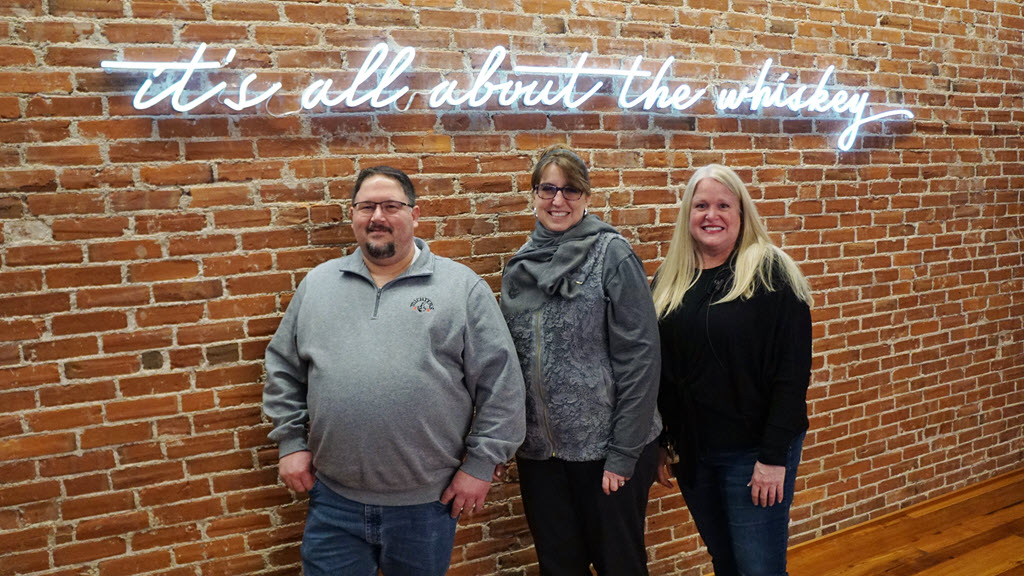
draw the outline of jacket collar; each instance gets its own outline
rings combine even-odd
[[[405,270],[391,282],[402,278],[432,275],[435,263],[435,258],[425,241],[419,238],[414,238],[415,245],[421,250],[419,257]],[[338,267],[341,272],[355,274],[364,278],[373,283],[371,276],[363,258],[362,249],[358,247],[353,253],[339,260]]]

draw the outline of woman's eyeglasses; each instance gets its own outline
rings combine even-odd
[[[574,201],[580,199],[583,195],[583,191],[570,186],[560,187],[549,184],[541,184],[533,188],[534,192],[541,198],[547,200],[554,199],[558,192],[562,193],[564,199],[568,201]]]
[[[390,200],[381,202],[367,201],[356,202],[352,204],[353,211],[359,215],[368,217],[374,214],[378,206],[379,206],[385,215],[392,215],[396,214],[405,207],[412,207],[412,205],[405,202]]]

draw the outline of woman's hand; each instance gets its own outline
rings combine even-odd
[[[784,484],[786,471],[785,466],[766,465],[758,461],[755,465],[751,480],[748,484],[751,489],[751,495],[752,501],[755,506],[767,507],[783,501],[784,497]]]
[[[671,455],[665,447],[659,447],[659,455],[657,471],[657,482],[662,485],[668,488],[672,488],[670,464],[672,459]]]
[[[603,473],[602,486],[603,492],[607,495],[617,491],[624,486],[629,479],[625,477],[606,470]]]

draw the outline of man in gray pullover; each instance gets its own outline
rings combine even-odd
[[[384,166],[361,171],[352,196],[352,226],[359,248],[350,255],[318,265],[302,280],[266,353],[265,413],[274,421],[270,437],[279,444],[279,474],[290,489],[311,492],[301,552],[305,576],[363,574],[440,576],[448,570],[458,514],[482,508],[491,483],[525,438],[524,382],[511,338],[489,285],[466,267],[431,253],[424,242],[413,237],[419,214],[412,183],[403,172]]]

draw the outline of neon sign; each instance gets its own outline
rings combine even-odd
[[[373,48],[347,87],[339,89],[332,79],[315,79],[302,92],[298,108],[282,115],[293,114],[318,107],[354,107],[368,104],[374,108],[389,107],[408,94],[425,96],[429,107],[435,109],[445,106],[482,107],[493,99],[499,106],[525,108],[561,104],[568,109],[577,109],[600,90],[605,82],[597,81],[586,92],[578,93],[577,84],[580,77],[621,78],[617,101],[620,108],[667,111],[686,111],[706,95],[711,87],[696,89],[685,83],[672,88],[665,85],[665,78],[675,58],[668,57],[655,75],[640,68],[644,57],[637,56],[628,70],[585,67],[589,54],[583,52],[572,67],[512,66],[512,75],[554,76],[542,85],[537,81],[512,80],[498,73],[509,51],[501,46],[493,48],[472,82],[461,90],[457,80],[442,80],[425,95],[412,91],[399,80],[413,63],[417,52],[411,46],[400,49],[385,67],[390,48],[382,42]],[[829,65],[816,85],[786,84],[790,73],[782,73],[774,83],[767,80],[773,61],[767,58],[753,86],[718,89],[714,107],[721,112],[731,112],[745,107],[751,111],[776,108],[846,116],[850,123],[839,135],[837,146],[844,151],[850,149],[862,126],[889,117],[913,118],[914,114],[906,109],[889,110],[865,116],[870,94],[826,87],[836,68]],[[103,61],[100,66],[107,70],[142,70],[150,73],[133,98],[135,109],[145,110],[167,99],[175,111],[187,112],[215,97],[224,95],[228,84],[223,81],[191,99],[186,99],[186,89],[196,72],[222,69],[230,63],[237,52],[232,48],[222,61],[210,62],[203,59],[207,45],[203,43],[188,62],[131,62]],[[236,98],[226,97],[217,101],[235,111],[266,105],[280,90],[283,84],[276,82],[258,94],[250,93],[250,87],[258,75],[250,72],[239,85]],[[181,74],[155,95],[149,95],[155,83],[165,73]],[[635,79],[651,78],[646,88],[634,88]],[[554,89],[558,79],[565,79],[560,88]]]

